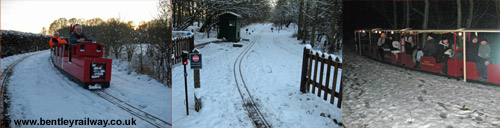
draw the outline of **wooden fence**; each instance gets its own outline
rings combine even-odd
[[[331,104],[334,104],[334,97],[338,98],[337,103],[337,107],[341,109],[342,95],[342,82],[337,83],[338,79],[342,77],[338,75],[339,69],[342,69],[342,63],[340,63],[339,58],[336,58],[334,62],[331,55],[327,59],[325,54],[319,54],[318,52],[314,52],[306,47],[304,50],[302,69],[301,78],[300,91],[304,93],[311,91],[314,95],[316,93],[318,97],[322,97],[327,102],[329,98]],[[341,85],[340,86],[339,92],[336,92],[337,85]],[[331,77],[332,71],[333,67],[333,77]],[[318,66],[319,68],[319,74],[318,71]],[[326,69],[326,74],[324,73]]]
[[[172,84],[172,66],[176,64],[182,62],[182,51],[192,51],[194,48],[194,37],[193,36],[182,38],[177,38],[172,40],[172,49],[170,50],[170,54],[173,55],[170,62],[172,63],[168,64],[168,71],[167,71],[169,76],[167,77],[168,81],[167,85],[171,86]]]
[[[173,51],[174,57],[173,64],[176,64],[182,62],[182,51],[186,51],[191,52],[194,48],[194,37],[192,36],[184,38],[179,38],[175,39],[172,41],[174,46]]]

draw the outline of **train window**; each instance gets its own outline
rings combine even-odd
[[[97,50],[95,51],[100,52],[101,52],[101,46],[97,46]]]
[[[81,45],[80,47],[80,51],[85,51],[85,49],[84,45]]]

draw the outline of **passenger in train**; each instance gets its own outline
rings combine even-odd
[[[477,36],[473,35],[471,35],[471,38],[472,40],[466,44],[466,60],[472,62],[476,62],[476,61],[478,58],[478,50],[479,46],[478,42],[479,40]]]
[[[434,39],[435,34],[429,33],[427,39],[427,40],[423,48],[424,57],[425,56],[431,56],[435,58],[437,58],[438,53],[438,49],[437,49],[439,44],[436,39]]]
[[[413,42],[413,37],[407,34],[406,34],[404,38],[403,39],[405,49],[405,53],[408,54],[413,54],[413,51],[416,49],[416,45],[414,41]]]
[[[438,50],[436,59],[436,63],[444,63],[442,70],[443,73],[447,74],[447,62],[451,55],[451,50],[449,46],[449,38],[447,36],[443,36],[442,40],[440,41],[438,46],[437,49]]]
[[[490,57],[491,50],[490,46],[487,42],[486,40],[482,40],[480,43],[480,45],[478,51],[478,56],[484,59],[489,59]]]
[[[75,26],[73,26],[72,33],[70,37],[70,43],[79,43],[87,41],[92,41],[88,39],[85,34],[83,34],[82,30],[82,26],[78,24],[75,24]]]
[[[396,35],[393,35],[391,44],[392,44],[390,48],[392,52],[393,51],[400,51],[401,53],[401,46],[400,39],[397,38],[400,38]]]
[[[59,37],[59,32],[55,32],[54,35],[49,42],[50,47],[53,48],[53,45],[58,44],[61,40]]]
[[[379,53],[380,57],[384,62],[384,55],[383,57],[384,49],[385,48],[389,48],[386,46],[390,46],[392,42],[392,36],[391,38],[387,38],[387,35],[384,33],[382,33],[380,38],[378,40],[377,44],[379,48]]]
[[[477,42],[484,42],[483,49],[488,49],[486,48],[490,46],[488,44],[486,47],[487,41],[482,39],[474,35],[472,35],[472,41],[466,44],[466,61],[471,62],[475,62],[477,70],[482,70],[481,73],[481,78],[482,80],[486,80],[487,78],[487,65],[491,64],[490,63],[489,58],[483,58],[479,56],[480,53],[482,57],[483,56],[490,53],[484,52],[479,51],[481,44]]]
[[[490,46],[486,40],[482,40],[480,43],[478,50],[478,56],[480,57],[481,61],[480,60],[478,64],[477,62],[478,68],[478,69],[482,69],[481,75],[481,79],[484,80],[488,79],[487,78],[487,65],[491,64],[490,63],[490,56],[491,50]],[[484,60],[484,64],[483,62]]]

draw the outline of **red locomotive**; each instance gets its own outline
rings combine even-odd
[[[103,55],[104,46],[102,44],[89,42],[74,44],[58,44],[54,45],[52,57],[52,61],[55,67],[68,77],[82,86],[86,89],[94,89],[107,88],[110,86],[111,74],[112,63],[112,59],[104,58]]]

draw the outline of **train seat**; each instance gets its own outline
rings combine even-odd
[[[406,67],[411,68],[413,68],[416,64],[417,63],[413,62],[413,59],[411,54],[402,53],[402,55],[403,61],[402,61]]]
[[[500,84],[500,64],[489,64],[488,67],[488,71],[487,75],[488,81],[489,82]]]
[[[463,60],[459,60],[449,59],[448,61],[448,65],[447,69],[448,71],[448,75],[456,77],[462,76],[463,74]]]
[[[466,78],[469,79],[474,80],[478,80],[480,76],[481,72],[481,70],[477,70],[477,66],[475,62],[466,62],[466,76],[467,74]]]
[[[392,52],[391,57],[391,63],[396,64],[400,64],[399,61],[400,63],[399,59],[400,61],[400,51],[398,50],[392,50],[394,51],[390,51]]]
[[[436,73],[441,72],[442,69],[444,64],[443,62],[441,63],[436,63],[436,59],[434,57],[430,56],[422,56],[420,60],[421,66],[421,70],[428,71],[428,72],[432,72]]]

